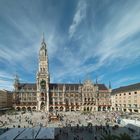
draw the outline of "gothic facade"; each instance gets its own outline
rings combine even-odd
[[[39,60],[38,71],[36,77],[36,83],[21,83],[19,80],[18,76],[16,76],[14,84],[14,88],[13,101],[14,101],[13,106],[16,110],[31,111],[29,110],[40,111],[47,111],[45,112],[52,111],[93,111],[110,110],[111,108],[111,89],[106,87],[104,84],[95,83],[91,82],[93,81],[87,80],[82,83],[72,84],[62,83],[64,84],[58,83],[50,83],[49,66],[47,50],[47,46],[43,36],[43,38],[39,52]]]

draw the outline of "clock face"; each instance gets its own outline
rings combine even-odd
[[[46,85],[46,81],[44,80],[43,79],[40,83],[41,88],[45,89]]]

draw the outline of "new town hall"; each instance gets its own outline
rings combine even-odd
[[[19,80],[18,76],[16,76],[14,84],[14,91],[13,96],[14,108],[17,110],[24,110],[49,111],[89,111],[106,110],[110,110],[111,106],[111,99],[110,95],[111,93],[111,89],[106,87],[104,84],[99,84],[96,80],[96,83],[94,83],[89,80],[87,80],[82,83],[71,84],[63,83],[64,84],[58,83],[50,83],[49,66],[47,50],[47,46],[43,36],[43,38],[39,52],[39,59],[38,70],[36,76],[36,83],[21,83]]]

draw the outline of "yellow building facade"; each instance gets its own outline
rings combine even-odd
[[[0,90],[0,109],[2,109],[11,108],[13,104],[12,99],[12,92],[5,90]]]
[[[126,112],[139,112],[140,114],[140,83],[135,83],[137,84],[134,84],[118,88],[117,88],[113,90],[112,91],[111,98],[112,110],[114,110]]]

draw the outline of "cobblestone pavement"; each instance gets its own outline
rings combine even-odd
[[[116,122],[119,117],[120,117],[120,113],[118,112],[95,112],[91,114],[84,114],[80,112],[57,112],[57,115],[61,116],[61,120],[60,121],[50,122],[48,120],[48,114],[44,112],[26,112],[24,115],[22,112],[18,112],[18,115],[4,115],[0,116],[1,128],[26,127],[24,128],[31,127],[36,127],[40,126],[51,127],[55,127],[56,129],[56,135],[58,135],[57,139],[60,140],[94,140],[97,135],[98,139],[102,136],[101,135],[106,133],[106,131],[103,131],[103,129],[96,130],[96,127],[102,127],[106,128],[107,125],[109,125],[109,129],[107,129],[107,132],[113,134],[118,135],[121,133],[127,133],[133,136],[133,133],[132,133],[126,128],[121,125],[118,125]],[[113,129],[115,124],[118,128]],[[90,128],[86,126],[90,125],[88,124],[91,124]]]
[[[6,115],[8,114],[0,116],[0,118],[1,122],[4,122],[3,123],[4,125],[1,124],[1,128],[5,128],[6,127],[10,128],[17,127],[31,127],[40,126],[38,125],[43,124],[43,126],[47,126],[48,122],[48,118],[46,113],[40,112],[27,112],[24,114],[23,115],[20,111],[18,114],[19,115]]]

